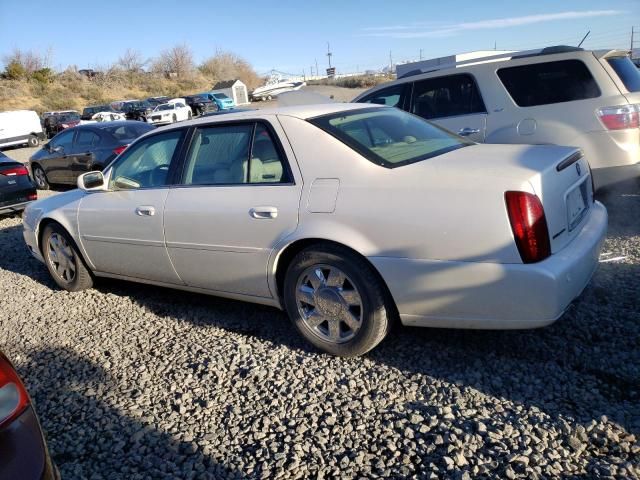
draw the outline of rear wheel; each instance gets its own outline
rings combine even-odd
[[[46,265],[51,275],[56,283],[59,287],[68,291],[75,292],[90,288],[93,286],[93,280],[89,271],[81,257],[74,243],[71,239],[66,231],[60,226],[56,224],[50,224],[44,229],[42,240],[42,249]]]
[[[188,120],[191,120],[192,118],[192,112],[189,111],[188,114]]]
[[[41,166],[35,165],[32,170],[33,178],[37,188],[41,190],[49,190],[50,186],[45,173]]]
[[[38,137],[34,135],[30,135],[28,139],[28,146],[31,147],[37,147],[39,143]]]
[[[299,253],[292,261],[286,273],[284,288],[284,299],[287,312],[299,332],[310,342],[318,348],[333,355],[346,356],[357,356],[365,353],[380,343],[388,333],[391,325],[388,308],[385,299],[385,288],[377,274],[365,260],[343,247],[328,245],[316,245],[308,248]]]
[[[177,118],[176,114],[173,114],[172,118],[172,122],[174,123],[177,122]]]

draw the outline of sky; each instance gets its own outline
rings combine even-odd
[[[52,67],[60,71],[70,64],[82,68],[101,68],[113,63],[129,48],[139,51],[146,58],[153,58],[161,51],[177,44],[189,45],[198,63],[220,51],[230,51],[248,60],[260,74],[274,69],[291,74],[309,73],[318,66],[321,71],[328,66],[327,43],[331,46],[332,63],[340,74],[379,68],[393,62],[431,58],[477,50],[520,50],[558,44],[577,45],[587,32],[592,31],[582,46],[588,48],[629,48],[632,25],[638,30],[636,47],[640,47],[640,0],[538,0],[534,2],[512,2],[489,0],[422,1],[418,0],[368,1],[334,0],[226,1],[184,0],[180,2],[165,0],[142,1],[128,0],[67,0],[60,2],[33,0],[0,0],[0,59],[15,48],[52,53]]]

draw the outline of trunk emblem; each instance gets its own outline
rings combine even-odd
[[[581,168],[579,163],[576,163],[576,169],[578,176],[581,176]]]

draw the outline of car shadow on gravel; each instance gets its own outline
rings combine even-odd
[[[121,387],[116,379],[109,377],[102,365],[80,356],[68,348],[60,347],[36,351],[21,362],[20,370],[40,417],[51,453],[64,478],[94,478],[93,472],[100,472],[100,478],[198,478],[207,479],[222,478],[243,479],[244,475],[217,463],[196,440],[180,438],[165,432],[153,422],[154,414],[139,408],[133,411],[137,418],[124,414],[122,409],[114,407],[109,400],[117,398],[117,404],[135,404],[142,392],[135,388]],[[175,409],[164,416],[181,416]]]

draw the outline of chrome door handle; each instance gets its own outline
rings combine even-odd
[[[249,212],[252,217],[258,219],[273,219],[277,218],[278,212],[277,207],[255,207],[251,208]]]
[[[474,128],[467,127],[463,128],[458,131],[458,135],[463,136],[468,136],[474,134],[480,133],[480,129]]]
[[[155,208],[151,206],[138,206],[135,211],[137,215],[142,216],[151,216],[155,215]]]

